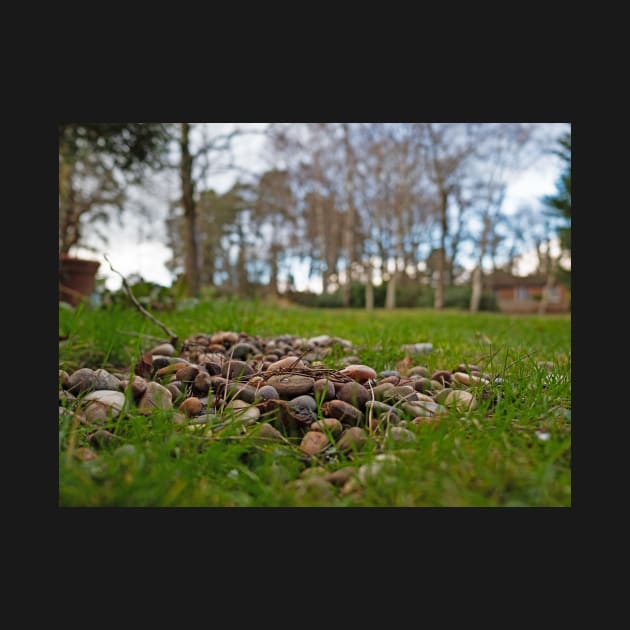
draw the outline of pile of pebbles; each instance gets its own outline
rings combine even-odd
[[[198,334],[186,340],[179,355],[171,344],[160,344],[142,355],[135,366],[133,374],[81,368],[71,374],[59,369],[59,414],[68,413],[96,429],[87,439],[95,447],[120,439],[105,428],[118,419],[125,408],[125,391],[135,413],[149,416],[157,410],[171,410],[172,419],[201,437],[210,438],[230,425],[246,433],[254,433],[259,440],[298,444],[304,457],[313,460],[339,452],[351,454],[362,449],[370,435],[378,440],[386,437],[403,442],[417,439],[409,425],[430,425],[451,414],[453,407],[460,416],[476,408],[480,399],[495,400],[497,380],[474,365],[463,364],[431,372],[427,367],[402,361],[402,369],[377,372],[371,367],[362,363],[351,341],[326,335],[309,338],[288,335],[266,338],[228,331],[220,331],[213,334]],[[321,360],[335,350],[336,345],[342,368],[337,370],[326,368]]]

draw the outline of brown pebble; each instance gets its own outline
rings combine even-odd
[[[377,372],[372,368],[362,364],[351,364],[341,370],[339,372],[361,383],[377,378]]]
[[[361,450],[367,441],[367,433],[359,427],[351,427],[346,430],[336,444],[338,451],[347,452],[353,450]]]
[[[350,479],[356,474],[356,469],[352,466],[347,466],[327,474],[324,479],[330,483],[336,486],[342,486]]]
[[[438,370],[432,374],[431,379],[436,381],[439,383],[451,383],[452,379],[451,372],[447,370]]]
[[[211,386],[212,380],[211,376],[205,372],[199,372],[196,376],[193,382],[193,388],[197,393],[204,394],[208,392]]]
[[[337,389],[336,394],[337,399],[344,401],[363,411],[365,410],[366,401],[371,400],[371,396],[368,390],[364,386],[357,382],[350,382],[343,385]]]
[[[70,387],[70,378],[68,373],[63,370],[59,370],[59,384],[62,388],[67,389]]]
[[[322,378],[315,380],[313,387],[314,392],[316,400],[321,400],[325,401],[332,400],[335,396],[335,386],[333,382],[327,379]]]
[[[306,365],[297,357],[291,356],[289,357],[285,357],[276,361],[272,363],[268,366],[267,371],[274,372],[272,371],[289,370],[302,370],[306,368]]]
[[[330,432],[333,436],[337,436],[341,434],[343,430],[343,426],[339,420],[335,418],[323,418],[325,419],[318,420],[314,422],[309,426],[312,431],[326,432],[326,431]]]
[[[137,412],[143,415],[149,415],[156,409],[168,409],[172,408],[172,394],[167,388],[156,382],[148,382],[146,390],[138,403]]]
[[[192,365],[188,365],[176,371],[176,376],[177,380],[185,382],[192,382],[195,378],[199,372],[199,368]]]
[[[321,452],[330,443],[327,436],[324,433],[316,431],[309,431],[304,435],[299,448],[306,454],[314,456]]]
[[[180,369],[186,367],[188,364],[181,362],[177,362],[165,366],[157,370],[155,377],[160,378],[176,373]]]
[[[198,397],[189,397],[182,402],[179,406],[179,410],[189,417],[197,416],[201,413],[202,409],[202,404]]]
[[[356,425],[364,423],[364,414],[358,409],[352,405],[342,400],[332,400],[325,403],[322,407],[322,413],[327,417],[333,417],[343,422]]]

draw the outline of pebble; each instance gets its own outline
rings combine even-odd
[[[271,376],[267,381],[267,384],[273,386],[282,398],[292,398],[299,395],[306,394],[313,391],[314,379],[310,377],[299,374],[280,374]]]
[[[314,393],[317,400],[324,401],[332,400],[336,394],[336,390],[335,386],[333,382],[327,379],[322,378],[314,381],[313,388]]]
[[[339,451],[344,452],[355,450],[360,451],[364,447],[368,437],[366,432],[361,427],[351,427],[345,431],[337,442],[336,446]]]
[[[250,365],[245,362],[237,360],[231,360],[225,362],[222,367],[221,374],[224,378],[232,379],[239,378],[245,378],[254,374],[254,371]]]
[[[272,399],[279,399],[279,394],[273,386],[269,385],[264,385],[258,389],[256,394],[257,398],[264,401]]]
[[[342,486],[350,479],[356,475],[356,469],[352,466],[346,466],[330,473],[329,473],[324,476],[324,480],[336,486]]]
[[[189,397],[182,402],[179,406],[179,410],[183,413],[188,417],[196,416],[200,414],[202,410],[202,404],[200,399],[196,397]]]
[[[328,437],[325,433],[317,431],[308,431],[304,436],[300,444],[300,449],[305,453],[312,456],[319,454],[323,450],[330,444]]]
[[[68,389],[70,386],[70,379],[69,375],[66,371],[62,370],[59,370],[59,386],[63,388],[64,389]]]
[[[188,365],[183,367],[176,371],[176,376],[177,380],[185,382],[193,382],[200,371],[198,367],[192,365]]]
[[[197,393],[204,394],[208,393],[210,389],[212,381],[212,377],[208,373],[204,372],[199,372],[195,378],[193,382],[193,388]]]
[[[69,377],[69,382],[68,391],[76,395],[77,394],[94,389],[96,378],[95,372],[89,368],[81,368],[73,372]]]
[[[438,370],[433,373],[431,377],[431,381],[435,381],[440,385],[447,383],[451,383],[452,379],[451,372],[446,370]]]
[[[361,383],[371,380],[376,379],[377,375],[375,370],[368,366],[361,364],[351,364],[341,370],[340,373],[350,377],[350,378]]]
[[[359,383],[357,382],[350,382],[344,384],[336,390],[336,395],[337,399],[344,401],[363,411],[368,400],[371,400],[371,396],[368,390]]]
[[[470,409],[475,409],[477,406],[476,399],[471,393],[464,390],[452,390],[447,396],[444,401],[444,405],[448,407],[455,407],[459,411],[466,411]]]
[[[149,351],[154,355],[163,355],[168,357],[172,357],[176,351],[175,347],[169,343],[164,343],[156,346]]]
[[[143,415],[149,415],[156,409],[172,409],[172,394],[167,388],[156,382],[152,381],[147,384],[146,390],[138,402],[137,412]]]
[[[356,425],[364,423],[365,416],[361,411],[352,405],[344,401],[338,400],[332,400],[325,403],[322,407],[322,413],[327,417],[332,417],[346,423]]]
[[[256,435],[260,438],[266,441],[271,441],[284,443],[286,441],[281,432],[271,425],[266,423],[260,425],[259,424],[260,428]]]
[[[224,406],[226,411],[232,411],[234,418],[242,421],[246,421],[246,424],[253,424],[260,418],[260,410],[255,406],[250,405],[245,401],[238,399],[234,399]]]
[[[270,372],[293,369],[291,370],[302,370],[306,368],[306,365],[297,357],[286,357],[276,361],[272,363],[268,366],[267,371]]]
[[[73,454],[74,458],[82,462],[93,460],[97,458],[97,454],[91,449],[86,447],[81,447],[74,450]]]
[[[93,405],[89,403],[97,403],[106,408],[111,408],[112,417],[117,418],[125,402],[125,397],[122,392],[110,390],[97,390],[87,394],[83,398],[83,402],[88,404],[86,411],[86,418],[87,416],[87,411]]]
[[[94,387],[95,390],[111,390],[118,391],[121,387],[121,381],[116,377],[103,369],[97,369],[94,373],[95,378]]]
[[[260,350],[249,343],[245,343],[241,342],[236,344],[230,348],[227,355],[232,357],[232,359],[243,360],[247,360],[249,357],[260,353]]]
[[[428,377],[429,375],[429,371],[427,367],[423,366],[416,366],[412,368],[411,368],[408,373],[409,376],[413,376]]]
[[[416,440],[416,436],[413,432],[408,429],[395,426],[389,428],[387,435],[392,439],[397,442],[411,442]]]
[[[313,422],[310,426],[311,431],[329,432],[335,437],[340,436],[343,430],[343,426],[339,420],[335,418],[325,418]]]

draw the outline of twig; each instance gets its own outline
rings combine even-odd
[[[114,269],[106,254],[103,256],[108,263],[112,271],[120,276],[122,280],[122,283],[130,299],[134,305],[140,312],[161,329],[170,337],[170,342],[173,346],[177,346],[178,342],[178,336],[150,313],[139,303],[132,291],[124,276],[118,271]]]

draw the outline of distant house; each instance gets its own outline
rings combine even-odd
[[[502,271],[497,271],[485,277],[484,282],[488,289],[495,294],[500,311],[507,313],[534,313],[538,312],[547,278],[543,275],[534,275],[522,277],[512,275]],[[568,288],[558,282],[550,289],[549,301],[546,309],[547,313],[570,312],[570,294]]]

